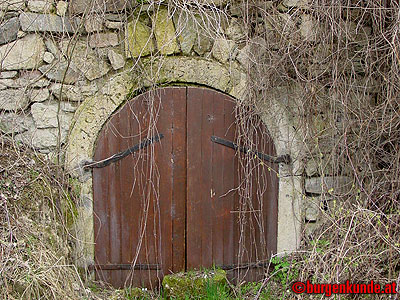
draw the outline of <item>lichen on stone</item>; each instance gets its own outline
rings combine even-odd
[[[227,279],[225,271],[220,269],[213,269],[215,270],[194,271],[190,271],[185,273],[181,272],[176,274],[166,275],[163,280],[162,284],[166,295],[170,299],[184,299],[188,296],[193,295],[205,295],[207,285],[213,284],[219,286],[223,286],[227,284]]]

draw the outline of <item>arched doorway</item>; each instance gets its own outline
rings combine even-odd
[[[264,262],[276,251],[277,226],[278,172],[277,165],[262,160],[254,169],[255,174],[251,183],[253,196],[247,206],[248,210],[243,211],[237,189],[240,184],[240,166],[234,143],[236,133],[235,100],[227,95],[209,89],[194,87],[169,87],[143,94],[129,101],[109,119],[101,131],[97,142],[94,158],[99,164],[93,163],[93,182],[95,261],[96,276],[118,287],[125,285],[146,286],[158,285],[163,275],[184,270],[215,267],[227,269],[231,277],[253,279],[263,274]],[[274,146],[270,138],[261,134],[264,130],[260,129],[260,135],[255,137],[253,150],[269,155],[275,155]]]

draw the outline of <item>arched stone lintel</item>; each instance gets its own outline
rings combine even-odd
[[[127,69],[111,77],[96,95],[86,98],[76,111],[69,135],[66,151],[66,167],[71,174],[79,178],[81,183],[81,194],[77,219],[75,223],[75,230],[77,238],[76,253],[77,265],[84,267],[93,262],[94,254],[93,209],[92,183],[91,172],[84,172],[81,167],[83,162],[92,159],[98,134],[103,126],[115,111],[128,100],[130,94],[146,86],[171,82],[178,82],[199,84],[225,92],[239,100],[243,99],[246,88],[246,75],[236,66],[231,66],[230,69],[218,63],[206,59],[174,57],[166,57],[162,59],[150,60],[142,60],[142,70],[147,78],[153,78],[153,80],[144,80],[139,84],[133,80],[132,71]],[[301,178],[297,173],[300,168],[299,161],[295,159],[291,165],[281,165],[279,169],[280,178],[278,204],[278,253],[290,252],[295,250],[299,245],[301,228]],[[278,155],[290,154],[293,159],[299,156],[301,145],[294,128],[290,125],[288,114],[281,104],[271,99],[262,117],[267,126],[274,141]]]

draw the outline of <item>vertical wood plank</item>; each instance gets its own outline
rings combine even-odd
[[[185,250],[186,206],[186,136],[186,88],[173,88],[171,98],[173,102],[173,113],[172,117],[173,125],[172,137],[173,141],[173,181],[172,192],[173,192],[171,213],[172,221],[172,271],[175,272],[183,271],[185,268]]]
[[[168,274],[172,264],[172,248],[171,241],[172,231],[171,214],[173,174],[173,127],[173,101],[172,99],[173,93],[171,89],[161,89],[156,91],[154,96],[157,100],[159,110],[157,124],[157,131],[165,135],[158,146],[159,151],[155,151],[155,160],[157,164],[157,169],[159,173],[159,187],[159,199],[154,199],[156,218],[160,221],[156,229],[155,227],[157,248],[156,262],[162,265],[162,274]]]
[[[141,191],[142,193],[142,177],[141,162],[144,160],[143,151],[139,151],[132,156],[128,161],[133,162],[126,167],[128,175],[126,177],[127,183],[126,192],[130,194],[128,199],[129,205],[127,212],[126,220],[129,225],[129,242],[127,246],[129,250],[129,264],[141,262],[136,259],[138,249],[140,216],[142,208]],[[142,102],[143,94],[127,103],[127,109],[130,121],[129,132],[132,138],[132,145],[139,144],[141,139],[140,130],[144,125],[143,122],[144,115]],[[127,272],[127,285],[131,285],[136,286],[140,284],[140,277],[135,269]]]
[[[121,212],[121,262],[124,264],[130,264],[132,261],[132,244],[131,233],[133,229],[132,214],[132,205],[131,192],[134,182],[133,170],[135,162],[135,155],[131,155],[123,159],[123,167],[120,168],[120,190]],[[137,131],[131,127],[137,124],[135,124],[130,107],[130,103],[127,103],[128,108],[120,111],[120,119],[123,126],[119,126],[123,136],[120,142],[123,149],[127,149],[138,143],[137,141],[131,133]],[[131,284],[129,276],[130,272],[129,270],[121,271],[121,280],[124,286]]]
[[[213,164],[215,159],[212,152],[211,138],[213,131],[215,117],[213,114],[214,96],[213,98],[214,92],[208,89],[200,88],[196,88],[196,95],[202,98],[202,129],[200,142],[202,151],[201,162],[202,166],[200,171],[197,173],[201,176],[198,182],[202,185],[197,185],[197,193],[199,198],[201,196],[200,210],[201,209],[202,218],[198,220],[201,231],[201,237],[202,249],[200,266],[206,268],[212,267],[213,259],[212,252],[214,228],[216,221],[216,211],[212,209],[212,195],[214,192],[212,188],[212,174]]]
[[[108,229],[109,231],[108,222],[109,224],[108,215],[108,203],[106,195],[108,195],[108,174],[102,169],[93,169],[93,196],[94,200],[93,207],[94,212],[93,216],[94,220],[95,248],[95,264],[102,264],[107,263],[109,254],[108,241]],[[96,151],[94,156],[94,160],[98,160],[103,158],[103,153],[108,153],[108,146],[105,128],[100,134]],[[105,281],[106,282],[110,282],[110,271],[102,270],[96,270],[96,279]]]
[[[213,263],[218,266],[224,265],[224,257],[225,251],[224,247],[225,237],[228,231],[224,231],[225,224],[230,216],[230,212],[226,205],[227,203],[225,195],[224,184],[225,183],[224,176],[231,176],[226,173],[226,165],[233,162],[224,160],[226,147],[220,147],[218,144],[212,143],[211,144],[215,167],[212,168],[212,188],[215,193],[212,198],[212,208],[215,213],[214,214],[215,221],[214,222],[214,233],[212,237],[213,251]],[[225,138],[225,128],[224,123],[225,119],[224,112],[225,96],[217,93],[213,93],[213,115],[215,119],[213,129],[213,135],[220,137]]]
[[[277,164],[266,163],[264,168],[266,175],[265,174],[268,189],[267,190],[264,197],[267,199],[265,204],[266,230],[266,236],[268,254],[270,257],[271,253],[276,253],[277,249],[277,231],[278,209],[279,177],[278,179],[279,165]],[[271,137],[268,135],[263,137],[267,144],[266,147],[271,155],[276,155],[276,151]]]
[[[186,269],[189,270],[199,267],[201,263],[202,243],[201,236],[203,213],[201,210],[201,204],[203,191],[199,191],[198,187],[201,183],[199,173],[202,167],[202,147],[201,143],[202,125],[202,96],[196,89],[188,87],[187,90],[187,222],[187,250],[186,255],[187,259],[186,264]]]
[[[106,167],[109,179],[108,178],[109,191],[108,195],[109,207],[109,243],[110,255],[109,259],[110,263],[120,263],[121,259],[121,229],[120,210],[119,187],[120,173],[119,175],[120,161],[117,162]],[[117,153],[120,151],[119,144],[120,137],[119,126],[119,114],[117,114],[111,123],[110,129],[110,133],[108,136],[110,153]],[[121,270],[116,270],[111,272],[111,282],[113,286],[121,286]]]
[[[226,231],[229,232],[227,242],[224,246],[225,251],[228,255],[224,255],[225,263],[227,265],[234,265],[238,263],[239,233],[239,195],[237,189],[239,185],[238,174],[238,167],[239,169],[238,159],[235,150],[231,149],[226,149],[225,159],[227,164],[227,171],[225,175],[225,184],[224,184],[227,201],[228,208],[230,212],[230,216],[226,225]],[[224,103],[225,117],[225,121],[226,139],[232,141],[236,141],[236,132],[237,128],[235,113],[235,104],[231,101]],[[237,270],[233,270],[230,274],[231,279],[237,278],[238,274]]]

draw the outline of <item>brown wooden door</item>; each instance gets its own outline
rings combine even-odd
[[[131,154],[104,167],[93,169],[93,180],[96,277],[118,287],[126,285],[157,287],[165,274],[190,269],[208,268],[216,265],[229,270],[231,278],[251,280],[257,278],[264,272],[260,266],[255,267],[254,263],[265,261],[276,248],[277,195],[278,189],[277,166],[265,162],[251,166],[254,179],[249,183],[252,193],[248,199],[240,198],[237,187],[246,182],[237,174],[248,165],[242,167],[234,149],[212,142],[210,137],[217,136],[234,142],[236,135],[235,100],[221,93],[204,88],[168,87],[145,93],[127,102],[106,124],[99,135],[94,160],[101,161],[155,136],[163,136],[160,141],[156,141]],[[259,122],[259,133],[254,136],[254,147],[261,152],[274,155],[274,147],[268,136],[263,136],[260,132],[265,132]]]

